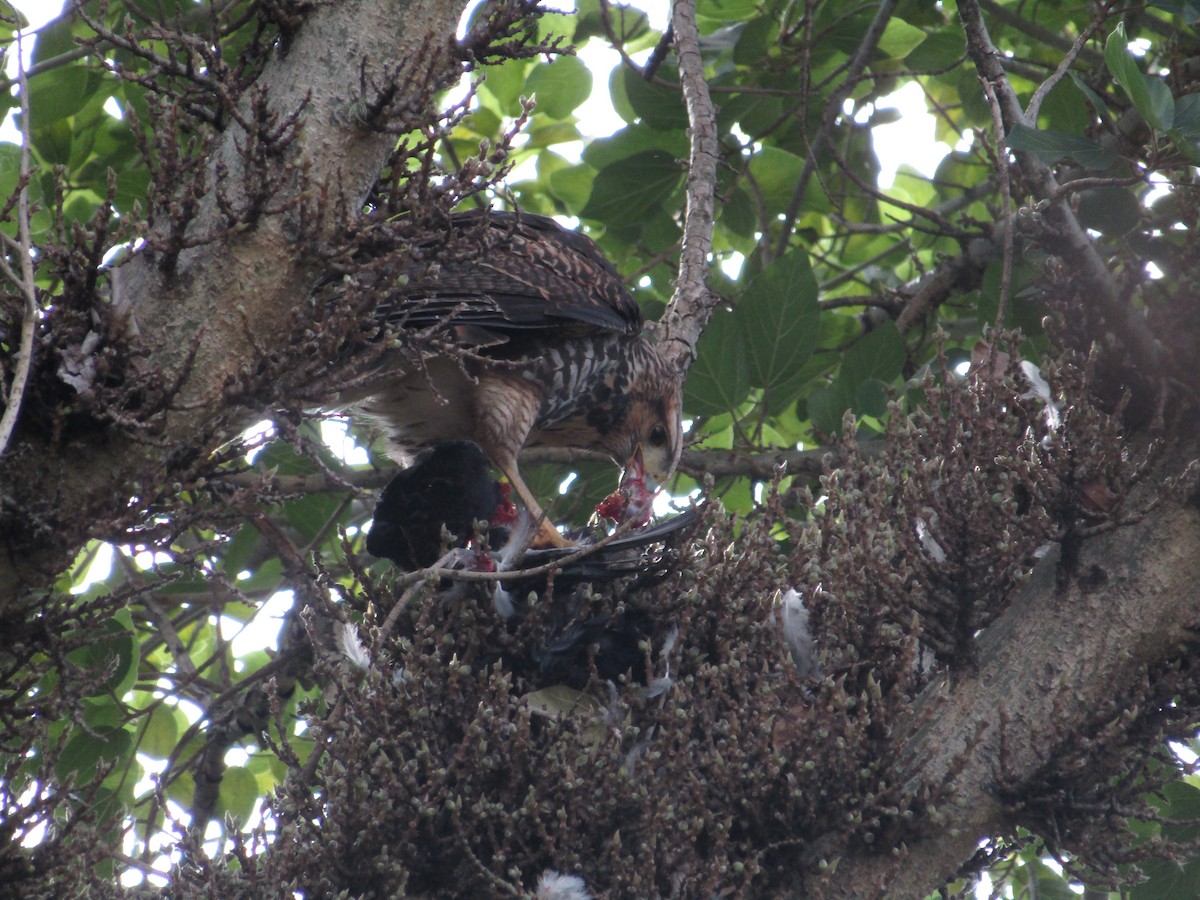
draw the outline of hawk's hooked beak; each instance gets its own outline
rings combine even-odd
[[[602,519],[612,519],[621,524],[632,523],[634,528],[644,526],[651,518],[654,499],[660,489],[653,479],[647,479],[642,448],[639,444],[625,466],[617,489],[596,506],[597,515]]]
[[[660,487],[656,480],[646,474],[642,445],[638,443],[632,455],[626,463],[619,484],[619,489],[634,483],[652,493],[656,493]]]

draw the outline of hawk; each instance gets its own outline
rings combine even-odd
[[[420,330],[424,347],[419,365],[389,362],[357,409],[384,426],[392,455],[405,465],[422,449],[452,440],[473,440],[506,477],[530,514],[541,521],[541,543],[567,545],[521,477],[517,457],[524,446],[597,450],[661,483],[673,472],[681,452],[681,375],[644,332],[642,313],[613,267],[592,240],[547,218],[526,213],[479,210],[453,215],[443,240],[418,247],[395,287],[381,300],[376,314],[392,331]]]

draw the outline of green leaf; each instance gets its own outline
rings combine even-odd
[[[61,779],[74,775],[77,783],[87,781],[96,770],[98,763],[112,761],[128,755],[133,746],[133,736],[122,728],[102,727],[91,729],[91,733],[77,732],[68,740],[55,764],[55,770]]]
[[[1200,0],[1152,0],[1149,5],[1181,16],[1187,25],[1191,26],[1200,22]]]
[[[761,0],[700,0],[696,5],[696,16],[712,19],[723,23],[728,22],[749,19],[761,14]]]
[[[75,49],[77,45],[74,32],[75,15],[61,15],[38,31],[31,62],[36,65],[47,61]]]
[[[1084,227],[1112,235],[1122,235],[1136,228],[1140,221],[1144,210],[1137,196],[1128,188],[1113,186],[1101,186],[1081,191],[1078,195],[1078,207],[1077,214],[1080,222]]]
[[[0,22],[0,36],[7,38],[13,35],[16,29],[23,29],[28,27],[29,21],[9,0],[0,0],[0,14],[3,18]]]
[[[316,493],[283,502],[282,509],[286,519],[309,543],[321,535],[330,527],[330,522],[342,503],[342,499],[336,495],[328,493]]]
[[[222,814],[231,816],[242,822],[247,821],[250,816],[259,797],[258,782],[253,773],[243,766],[231,766],[225,769],[220,785],[218,797],[218,809]]]
[[[608,23],[619,40],[628,43],[648,34],[650,30],[646,13],[624,4],[612,3],[608,11]],[[577,44],[581,44],[593,36],[608,40],[599,0],[578,0],[574,39]]]
[[[1147,80],[1143,75],[1135,59],[1128,49],[1128,38],[1123,21],[1114,30],[1106,40],[1104,52],[1105,60],[1110,73],[1149,125],[1156,130],[1163,130],[1166,126],[1161,118],[1161,97],[1157,101],[1152,98]]]
[[[20,175],[20,162],[21,150],[19,146],[13,143],[1,142],[0,147],[0,203],[6,201],[16,190]]]
[[[245,570],[253,557],[257,554],[264,540],[260,531],[252,525],[245,523],[226,545],[221,564],[222,568],[227,575],[235,577]]]
[[[137,749],[155,758],[166,760],[174,750],[180,736],[182,714],[176,707],[160,702],[150,714]]]
[[[528,130],[529,139],[524,149],[542,149],[556,144],[577,142],[581,140],[581,135],[577,126],[571,122],[562,121],[556,122],[543,119]]]
[[[619,160],[647,151],[659,151],[667,153],[677,159],[686,158],[689,149],[685,135],[634,126],[628,126],[607,137],[594,140],[583,150],[583,161],[599,171]]]
[[[908,66],[914,70],[935,71],[948,69],[958,63],[966,55],[965,38],[961,29],[946,27],[930,34],[908,54],[905,60]]]
[[[101,622],[86,635],[88,643],[66,654],[69,661],[91,675],[89,691],[85,696],[93,697],[110,693],[123,694],[132,684],[136,677],[137,666],[140,661],[140,648],[131,625],[128,611],[124,610],[112,617]],[[83,636],[77,633],[71,636],[78,638]]]
[[[843,380],[837,379],[833,384],[812,393],[807,400],[808,415],[814,427],[822,433],[831,435],[840,433],[844,414],[852,405],[852,397]]]
[[[563,202],[571,213],[578,215],[586,205],[592,193],[596,173],[592,167],[587,165],[579,165],[554,170],[550,173],[548,181],[549,190],[552,195]]]
[[[771,146],[764,146],[750,161],[749,170],[768,212],[773,213],[781,212],[785,209],[795,190],[805,163],[803,158],[787,151]]]
[[[1079,90],[1092,104],[1098,113],[1111,118],[1111,114],[1108,109],[1107,105],[1102,97],[1088,86],[1080,76],[1075,71],[1069,71],[1068,74],[1075,85]]]
[[[1179,129],[1172,129],[1168,133],[1176,148],[1188,161],[1194,165],[1200,165],[1200,147],[1197,147],[1194,136],[1190,136],[1181,132]]]
[[[31,127],[36,129],[73,115],[84,107],[102,87],[101,79],[96,72],[81,65],[73,65],[49,70],[29,79],[29,98]]]
[[[1190,93],[1175,99],[1174,119],[1173,128],[1191,138],[1200,138],[1200,93]]]
[[[66,165],[70,160],[73,134],[69,119],[58,119],[31,130],[31,138],[32,146],[43,161],[52,165],[57,164]]]
[[[748,352],[751,385],[776,391],[796,377],[810,358],[817,343],[820,321],[817,285],[805,250],[794,248],[751,279],[735,308],[735,317],[741,329]]]
[[[1098,143],[1079,135],[1030,128],[1019,123],[1014,125],[1007,138],[1007,142],[1010,149],[1028,152],[1050,166],[1066,156],[1088,169],[1105,170],[1117,160],[1115,152],[1101,147]]]
[[[1148,95],[1151,112],[1146,117],[1148,122],[1157,130],[1162,131],[1168,130],[1174,125],[1175,111],[1175,102],[1169,87],[1161,77],[1147,75],[1143,76]]]
[[[699,341],[696,360],[690,370],[684,389],[684,406],[689,415],[717,415],[734,410],[745,400],[751,389],[750,370],[743,333],[733,313],[718,309],[712,317],[704,334]]]
[[[535,66],[526,80],[525,89],[527,95],[536,96],[538,112],[555,119],[564,119],[590,96],[592,87],[592,74],[581,60],[573,56],[559,56],[552,63]]]
[[[682,184],[683,172],[672,155],[660,150],[649,150],[620,160],[600,170],[596,175],[591,196],[579,216],[611,224],[640,220],[646,217],[666,200]]]
[[[888,22],[877,46],[887,56],[894,59],[900,59],[905,57],[919,46],[926,38],[926,32],[909,24],[898,17],[893,17]]]
[[[843,359],[840,376],[845,382],[849,390],[853,391],[872,378],[887,385],[901,375],[907,354],[903,339],[894,323],[889,321],[870,331],[850,347]]]
[[[883,417],[887,411],[888,396],[885,388],[885,384],[877,379],[871,378],[859,384],[855,392],[854,409],[858,414],[879,418]]]
[[[748,22],[742,30],[733,50],[733,61],[740,66],[758,67],[769,54],[778,40],[779,26],[774,17],[760,16]]]
[[[619,67],[619,77],[625,95],[638,119],[644,124],[657,130],[676,131],[686,128],[688,124],[686,110],[678,83],[677,71],[672,67],[663,65],[659,71],[657,78],[674,83],[673,88],[645,80],[628,66]]]
[[[526,71],[529,66],[528,61],[514,59],[497,66],[489,66],[483,71],[484,79],[481,89],[481,95],[492,98],[499,113],[509,116],[518,116],[521,112],[520,97],[526,82]]]
[[[248,593],[265,593],[273,590],[280,585],[282,578],[282,563],[278,556],[264,561],[255,568],[248,577],[237,582],[239,589]]]

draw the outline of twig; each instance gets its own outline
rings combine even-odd
[[[1079,35],[1051,75],[1046,78],[1036,89],[1027,106],[1025,117],[1025,124],[1030,127],[1036,127],[1036,120],[1042,103],[1047,94],[1060,82],[1082,51],[1086,44],[1099,29],[1102,23],[1107,17],[1111,3],[1105,3],[1100,7],[1089,24]]]
[[[50,58],[42,60],[34,64],[24,73],[26,77],[33,77],[95,54],[99,46],[110,46],[102,40],[94,45],[90,44],[73,48]],[[198,27],[224,12],[226,8],[234,5],[239,0],[218,0],[218,2],[202,3],[176,18],[185,26]],[[59,16],[32,32],[36,36],[66,15],[70,15],[73,9],[64,9]],[[0,78],[0,91],[6,91],[19,82],[20,72],[16,81],[9,78]]]
[[[881,0],[876,16],[846,69],[845,76],[841,83],[830,95],[825,105],[818,133],[810,144],[806,161],[780,226],[780,233],[774,256],[779,257],[786,251],[806,190],[838,117],[842,114],[842,107],[873,55],[899,0]]]
[[[1014,248],[1014,224],[1012,216],[1012,202],[1008,155],[1003,118],[993,83],[985,78],[981,80],[988,102],[993,125],[996,155],[995,168],[998,178],[1003,210],[1002,243],[1002,267],[994,326],[998,328],[1003,326],[1007,311],[1011,282]]]
[[[1137,366],[1151,378],[1163,372],[1161,347],[1143,317],[1122,294],[1111,271],[1078,219],[1067,197],[1061,196],[1058,183],[1050,167],[1029,153],[1017,153],[1018,163],[1029,192],[1039,199],[1051,201],[1043,213],[1050,230],[1058,235],[1053,251],[1075,273],[1080,284],[1086,285],[1089,299],[1102,313],[1116,333],[1122,334],[1124,342]],[[993,85],[1004,123],[1008,127],[1025,121],[1025,114],[1001,64],[1002,55],[993,42],[985,24],[979,0],[960,0],[958,10],[966,34],[968,51],[980,77]]]
[[[18,79],[22,117],[21,124],[20,186],[17,207],[17,219],[20,266],[19,279],[6,260],[1,260],[3,274],[12,281],[20,291],[25,302],[20,342],[12,384],[6,399],[6,405],[0,421],[0,457],[5,452],[11,439],[27,384],[32,363],[38,311],[29,223],[29,198],[28,185],[31,169],[31,143],[28,81],[24,67],[22,44],[22,33],[18,30],[16,36],[18,56]]]

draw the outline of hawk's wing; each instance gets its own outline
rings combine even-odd
[[[451,325],[472,336],[468,343],[488,343],[481,335],[492,335],[495,342],[542,331],[581,333],[603,331],[637,335],[643,327],[642,313],[613,267],[590,238],[564,228],[552,219],[527,213],[476,210],[453,215],[446,238],[417,247],[404,274],[406,283],[398,285],[381,302],[376,315],[392,326],[423,328],[435,325]]]

